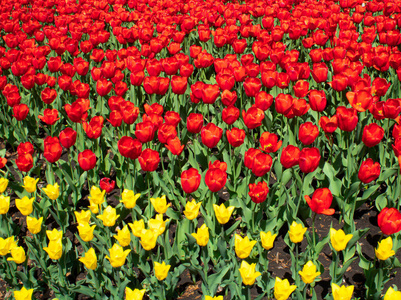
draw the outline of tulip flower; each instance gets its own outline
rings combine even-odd
[[[139,237],[141,237],[142,233],[142,232],[145,228],[144,220],[142,219],[138,221],[134,221],[134,223],[130,223],[128,224],[130,227],[134,236]]]
[[[139,157],[141,155],[142,151],[142,143],[137,139],[127,136],[123,136],[118,142],[117,144],[119,152],[123,157],[126,157],[131,159],[135,159]]]
[[[128,287],[126,287],[125,290],[125,300],[142,300],[144,295],[146,291],[146,289],[140,289],[142,290],[136,289],[132,290]]]
[[[315,171],[319,165],[321,157],[320,152],[318,148],[312,147],[314,148],[303,148],[300,153],[299,158],[299,164],[300,170],[304,173],[309,173]]]
[[[301,276],[302,280],[305,284],[312,283],[315,279],[315,278],[321,274],[321,272],[317,272],[316,269],[316,265],[314,265],[312,261],[308,261],[304,266],[301,272],[300,270],[299,273]]]
[[[205,178],[205,182],[211,192],[217,192],[223,188],[226,183],[227,179],[227,174],[226,172],[227,168],[227,164],[223,162],[223,163],[217,160],[213,163],[209,162],[209,168],[206,173]]]
[[[90,196],[88,197],[91,202],[95,204],[100,205],[105,201],[104,198],[106,191],[99,188],[95,186],[92,186],[90,192]]]
[[[121,195],[122,199],[119,201],[124,204],[124,205],[127,209],[131,209],[135,207],[137,199],[142,195],[139,193],[135,194],[132,190],[124,189],[124,190]]]
[[[376,257],[380,260],[386,260],[390,257],[396,254],[394,250],[392,250],[393,246],[393,242],[391,237],[389,237],[385,239],[378,243],[378,247],[379,248],[375,249],[375,253]]]
[[[6,239],[0,238],[0,255],[3,256],[7,255],[13,248],[18,247],[16,242],[14,240],[14,236],[12,236]]]
[[[80,212],[74,211],[74,212],[76,219],[77,223],[89,223],[91,215],[91,212],[88,210],[83,210]]]
[[[43,217],[37,219],[33,217],[27,216],[26,223],[27,221],[27,227],[31,234],[36,234],[40,232],[41,230],[41,226],[43,221]]]
[[[2,195],[0,195],[0,214],[5,214],[9,211],[10,203],[10,197]]]
[[[99,185],[102,190],[106,191],[107,194],[111,193],[111,192],[115,187],[115,181],[105,177],[100,180]]]
[[[131,250],[128,249],[124,251],[122,247],[117,244],[115,244],[109,249],[110,257],[106,255],[106,259],[108,259],[113,268],[117,268],[123,266],[126,260],[126,258],[131,251]]]
[[[377,179],[380,175],[381,168],[379,162],[375,162],[370,158],[366,159],[368,160],[363,161],[359,170],[358,175],[359,180],[366,184],[371,182]]]
[[[305,199],[312,211],[318,214],[333,215],[335,211],[334,209],[329,208],[332,202],[333,198],[331,191],[327,188],[320,188],[316,190],[315,189],[314,195],[313,193],[312,199],[307,195],[306,194]]]
[[[29,289],[28,291],[25,287],[21,287],[23,288],[19,291],[14,291],[13,293],[15,300],[31,300],[33,295],[34,289]]]
[[[399,211],[395,208],[389,208],[385,207],[378,215],[378,224],[382,232],[387,235],[390,235],[398,232],[401,231],[401,212]]]
[[[261,145],[260,149],[265,152],[270,153],[278,151],[282,144],[282,141],[278,141],[278,137],[276,134],[272,133],[270,133],[266,131],[267,132],[263,132],[260,138],[260,145]]]
[[[197,233],[193,233],[191,234],[196,240],[198,245],[201,246],[206,246],[209,240],[209,229],[206,225],[205,222],[199,229],[198,227]]]
[[[121,215],[117,215],[116,213],[116,209],[110,206],[107,206],[102,215],[98,215],[97,218],[102,220],[103,221],[103,225],[109,227],[114,226],[116,221],[119,217]]]
[[[84,241],[87,242],[91,241],[94,237],[94,235],[93,233],[96,226],[97,225],[90,226],[89,223],[79,223],[77,228],[79,233],[80,238]]]
[[[330,240],[333,247],[337,252],[344,250],[346,247],[348,242],[352,239],[353,235],[351,234],[345,235],[344,231],[342,229],[338,230],[338,231],[333,228],[331,228],[330,231]]]
[[[158,235],[152,230],[147,230],[143,229],[140,238],[140,242],[143,248],[148,251],[153,249],[156,245]]]
[[[13,261],[17,264],[21,264],[21,263],[25,262],[26,258],[25,252],[23,247],[16,247],[12,249],[11,248],[11,253],[12,257],[7,258],[7,261]]]
[[[203,144],[209,148],[215,148],[218,143],[221,139],[223,131],[220,127],[216,126],[214,123],[210,123],[201,129],[201,139]]]
[[[201,206],[201,202],[197,203],[194,199],[190,202],[187,202],[187,203],[183,212],[187,219],[192,220],[196,218],[198,216],[200,207]]]
[[[243,259],[247,258],[250,254],[253,248],[257,241],[250,241],[248,237],[242,238],[240,235],[236,234],[235,235],[235,250],[236,254],[239,258]]]
[[[94,270],[97,268],[97,257],[94,249],[92,248],[91,248],[86,252],[85,252],[83,257],[79,258],[79,261],[83,263],[87,269]]]
[[[401,299],[401,291],[396,291],[391,287],[389,287],[385,295],[383,300],[396,300]]]
[[[164,194],[162,197],[154,198],[150,198],[152,205],[156,211],[157,213],[162,214],[166,213],[167,209],[171,206],[171,203],[167,204],[166,197]]]
[[[26,216],[32,213],[33,209],[33,203],[35,199],[36,198],[29,198],[26,196],[25,196],[21,199],[16,199],[15,202],[18,209],[20,211],[22,215]]]
[[[159,152],[146,148],[141,154],[138,159],[138,160],[143,171],[152,172],[156,170],[160,162],[160,159]]]
[[[298,243],[302,242],[304,235],[307,229],[308,228],[304,228],[302,224],[296,223],[294,220],[290,227],[289,233],[290,239],[293,243]]]
[[[166,278],[171,267],[171,265],[166,265],[164,261],[161,264],[157,262],[154,262],[154,270],[156,278],[160,281],[164,280]]]
[[[285,300],[289,298],[289,297],[292,293],[292,292],[298,287],[294,285],[290,285],[288,279],[281,280],[280,278],[276,277],[274,289],[274,296],[276,299],[277,300]]]
[[[216,296],[214,297],[206,295],[205,298],[205,300],[222,300],[224,299],[223,296]]]
[[[223,225],[227,223],[229,220],[231,216],[231,215],[235,208],[234,206],[230,206],[226,208],[224,204],[222,204],[219,206],[215,204],[213,204],[215,215],[219,223]]]
[[[283,148],[282,153],[280,158],[280,162],[283,166],[285,168],[290,168],[298,164],[299,164],[300,149],[298,147],[291,145],[286,146],[288,147]]]
[[[201,175],[200,175],[198,170],[194,168],[191,168],[187,170],[182,172],[181,177],[181,186],[185,193],[191,193],[195,192],[198,188],[200,184],[201,180]]]
[[[333,299],[336,300],[351,300],[354,288],[354,286],[352,285],[347,287],[343,285],[344,286],[339,286],[334,283],[332,283],[332,289]]]
[[[243,282],[246,285],[253,285],[255,282],[256,278],[260,276],[261,274],[260,272],[256,272],[255,269],[256,265],[255,263],[249,264],[244,260],[243,260],[239,269]]]
[[[263,248],[267,250],[269,250],[273,248],[273,246],[275,239],[277,235],[278,234],[274,234],[274,236],[271,231],[265,232],[261,231],[260,234],[262,245]]]
[[[36,191],[37,182],[39,181],[39,178],[35,179],[30,177],[31,176],[25,176],[24,179],[24,185],[22,186],[28,193],[32,193]]]
[[[157,214],[155,218],[151,218],[148,222],[149,230],[151,230],[158,236],[164,233],[166,226],[166,221],[168,221],[168,218],[167,220],[163,220],[163,214]]]
[[[49,184],[44,188],[42,189],[48,197],[48,198],[52,200],[56,200],[59,196],[60,193],[59,186],[56,182],[54,185]]]
[[[203,115],[201,114],[190,113],[187,119],[187,129],[189,133],[195,134],[200,132],[203,126]]]
[[[55,228],[54,229],[50,231],[51,230],[46,230],[46,234],[50,242],[51,241],[61,241],[61,240],[63,236],[63,233],[60,229],[60,231]]]
[[[371,124],[365,126],[363,130],[362,139],[363,143],[368,147],[373,147],[379,144],[383,138],[384,136],[384,129],[380,126],[375,123],[371,123]]]
[[[9,180],[5,178],[0,178],[0,193],[4,193],[8,185]]]
[[[87,149],[82,152],[78,154],[78,161],[81,168],[85,171],[87,171],[92,169],[95,167],[97,159],[96,156],[91,150]]]
[[[255,203],[261,203],[265,201],[266,200],[269,189],[266,182],[262,181],[255,184],[249,184],[249,190],[248,194],[251,198],[251,200]]]
[[[260,109],[255,106],[250,107],[246,113],[243,109],[242,114],[242,116],[245,124],[249,129],[253,129],[258,127],[262,125],[262,122],[265,116],[264,111]]]
[[[57,260],[61,258],[62,254],[62,244],[61,239],[57,241],[50,241],[47,247],[42,248],[48,253],[50,259]]]

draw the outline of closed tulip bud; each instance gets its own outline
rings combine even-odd
[[[201,180],[201,175],[200,175],[198,170],[194,168],[191,168],[187,170],[182,172],[181,177],[181,186],[185,193],[191,193],[195,192],[198,188],[200,184]]]
[[[236,254],[239,258],[243,259],[247,258],[250,254],[253,248],[256,243],[256,241],[250,241],[248,237],[243,238],[237,234],[235,234],[235,250]]]
[[[80,238],[84,241],[87,242],[91,241],[94,237],[94,235],[93,233],[96,226],[97,225],[90,226],[89,223],[79,223],[77,228],[79,233]]]
[[[321,272],[317,272],[316,269],[316,265],[314,265],[312,261],[308,261],[304,266],[301,272],[300,270],[299,273],[301,276],[302,280],[305,284],[312,283],[315,279],[315,278],[321,274]]]
[[[62,244],[61,240],[57,241],[50,241],[47,247],[42,248],[48,253],[50,259],[57,260],[61,258],[62,254]]]
[[[206,246],[209,240],[209,229],[206,225],[205,222],[199,229],[198,227],[197,233],[193,233],[191,234],[196,240],[198,245],[201,246]]]
[[[255,271],[256,265],[255,263],[251,264],[249,264],[245,261],[242,261],[241,266],[239,269],[240,275],[241,273],[242,280],[245,285],[253,285],[255,282],[256,278],[260,276],[261,274],[262,273],[258,272]]]
[[[383,300],[397,300],[401,299],[401,291],[396,291],[391,287],[390,286],[386,293]]]
[[[10,197],[2,195],[0,195],[0,214],[5,214],[9,211],[10,203]]]
[[[9,180],[5,178],[0,178],[0,193],[4,193],[8,185]]]
[[[155,218],[151,218],[148,222],[149,230],[151,230],[158,236],[164,233],[166,226],[166,221],[168,221],[169,220],[164,221],[163,218],[163,214],[157,214]]]
[[[141,289],[143,290],[136,289],[132,290],[128,287],[126,287],[125,290],[125,300],[142,300],[144,295],[146,291],[146,289]]]
[[[299,164],[300,170],[304,173],[309,173],[315,171],[319,165],[321,157],[320,152],[318,148],[312,147],[314,148],[303,148],[300,153],[299,158]]]
[[[137,199],[142,195],[139,193],[136,194],[131,190],[124,189],[123,193],[121,195],[122,199],[119,201],[124,204],[124,205],[127,209],[131,209],[135,207]]]
[[[164,195],[161,197],[155,198],[151,198],[150,200],[153,206],[157,213],[162,214],[164,214],[171,205],[170,203],[168,204],[167,205],[166,196]]]
[[[351,300],[354,288],[354,286],[352,285],[347,287],[345,286],[339,286],[334,283],[332,283],[332,289],[333,299],[336,300]]]
[[[373,124],[366,125],[363,130],[362,139],[363,143],[368,147],[373,147],[379,144],[383,138],[384,136],[384,129],[380,126],[375,123],[371,123]]]
[[[105,200],[104,198],[106,191],[99,188],[95,186],[92,186],[90,192],[90,196],[88,197],[91,202],[98,205],[102,204]]]
[[[378,215],[378,224],[382,232],[387,235],[390,235],[398,232],[401,231],[401,212],[395,208],[387,208],[387,207],[382,209],[380,213]]]
[[[380,260],[386,260],[390,257],[395,255],[395,251],[391,249],[394,247],[393,246],[393,242],[391,237],[389,237],[385,239],[378,243],[378,247],[379,248],[375,249],[375,253],[376,257]]]
[[[89,210],[83,210],[80,212],[74,211],[74,212],[76,219],[77,223],[89,223],[91,215],[91,211]]]
[[[187,119],[187,129],[190,133],[195,134],[200,132],[203,126],[203,115],[201,114],[190,113]]]
[[[359,180],[366,184],[367,184],[377,179],[380,175],[381,168],[379,162],[375,162],[370,158],[369,158],[365,161],[363,161],[359,170],[358,175]]]
[[[126,258],[131,251],[132,250],[126,250],[124,251],[122,247],[117,244],[115,244],[109,249],[110,257],[106,255],[106,259],[108,259],[113,268],[117,268],[123,266],[126,260]]]
[[[187,218],[187,219],[192,220],[196,218],[198,216],[200,207],[201,206],[201,202],[197,203],[196,202],[195,200],[190,201],[192,202],[187,202],[185,207],[184,214]]]
[[[23,288],[19,291],[14,291],[13,293],[15,300],[31,300],[33,295],[34,289],[29,289],[28,291],[25,287],[21,287]]]
[[[78,154],[78,161],[81,168],[85,171],[87,171],[92,169],[95,167],[97,159],[96,156],[91,150],[87,149],[82,152]]]
[[[23,187],[28,193],[32,193],[36,191],[37,182],[39,181],[39,177],[38,179],[31,178],[30,176],[25,176],[24,179],[24,183]]]
[[[142,219],[138,221],[134,221],[134,223],[130,223],[128,224],[130,227],[134,236],[139,237],[141,237],[142,233],[145,228],[144,220]]]
[[[143,229],[140,238],[140,242],[143,248],[148,251],[153,249],[156,245],[158,235],[153,231],[151,230],[147,230]]]
[[[290,239],[293,243],[298,243],[302,242],[304,235],[307,229],[308,228],[304,228],[302,224],[299,224],[294,221],[293,222],[290,227],[289,233]]]
[[[76,141],[77,133],[76,131],[69,127],[66,128],[60,132],[59,139],[62,146],[68,149],[69,148],[74,145]]]
[[[87,269],[94,270],[97,268],[97,257],[94,249],[92,248],[91,248],[86,252],[85,252],[83,257],[79,258],[79,261],[83,263]]]
[[[274,234],[274,236],[271,231],[266,232],[262,232],[261,230],[260,234],[262,245],[264,249],[269,250],[273,248],[273,246],[275,239],[277,235],[278,234]]]
[[[41,226],[43,221],[43,217],[37,219],[33,217],[27,216],[27,220],[26,218],[27,223],[27,227],[31,234],[36,234],[40,232],[41,230]]]
[[[229,220],[233,211],[234,211],[235,207],[233,206],[225,207],[223,203],[219,206],[215,204],[213,206],[215,214],[216,217],[219,223],[223,225],[227,223]]]
[[[16,199],[15,202],[18,209],[21,213],[22,215],[26,216],[33,212],[33,203],[35,199],[36,198],[29,198],[26,196],[25,196],[21,199]]]
[[[11,255],[12,257],[7,258],[7,261],[13,261],[17,264],[21,264],[21,263],[25,262],[26,258],[25,252],[23,248],[24,247],[14,247],[16,248],[11,249]]]
[[[274,289],[274,296],[276,299],[277,300],[285,300],[289,298],[289,297],[292,293],[298,287],[294,285],[290,285],[288,279],[281,280],[280,278],[276,277]]]
[[[121,215],[117,215],[116,213],[116,209],[110,206],[107,206],[102,215],[98,215],[97,218],[102,220],[104,226],[109,227],[114,226],[116,221],[119,217]]]
[[[352,239],[353,235],[351,234],[345,235],[344,231],[340,229],[338,231],[333,228],[331,228],[330,231],[330,238],[331,244],[336,251],[341,251],[345,249],[349,241]]]
[[[43,155],[46,159],[47,161],[51,163],[56,163],[54,162],[58,161],[61,156],[62,152],[62,147],[58,138],[59,137],[46,137],[44,141],[44,151]]]
[[[225,164],[225,167],[217,167],[216,168],[214,164],[209,163],[209,168],[206,173],[205,178],[205,182],[210,191],[215,192],[217,192],[223,188],[226,183],[227,179],[227,175],[226,170],[227,166],[224,162],[222,165]],[[217,161],[215,161],[219,163],[221,162]]]
[[[119,242],[119,244],[123,247],[125,247],[129,245],[131,241],[131,234],[129,230],[127,225],[125,225],[122,229],[117,231],[118,232],[117,235],[112,236]]]
[[[56,200],[59,196],[60,193],[59,186],[56,182],[54,185],[48,184],[47,187],[42,189],[48,197],[48,198],[52,200]]]
[[[141,154],[138,159],[138,160],[143,171],[152,172],[156,170],[160,162],[160,159],[159,152],[146,148]]]
[[[171,265],[166,265],[165,262],[161,262],[163,263],[161,264],[157,262],[154,262],[154,267],[155,277],[160,281],[164,280],[166,278],[171,267]]]

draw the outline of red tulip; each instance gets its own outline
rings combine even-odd
[[[44,139],[44,152],[43,154],[47,161],[51,163],[58,161],[61,156],[62,151],[62,147],[58,138],[59,137],[48,137]]]
[[[209,164],[209,168],[206,173],[205,178],[205,182],[209,189],[213,192],[217,192],[223,188],[226,182],[227,178],[227,172],[226,174],[227,165],[226,163],[216,160],[212,165],[211,161]]]
[[[338,125],[341,130],[350,132],[354,130],[357,125],[358,121],[358,117],[357,112],[354,108],[347,108],[343,106],[339,106],[336,110],[336,114],[338,119]]]
[[[303,148],[300,153],[299,160],[299,164],[300,170],[304,173],[309,173],[315,171],[319,165],[321,157],[320,152],[318,148],[312,147],[314,148]]]
[[[249,184],[249,190],[248,194],[251,198],[251,200],[255,203],[261,203],[265,201],[266,200],[269,189],[266,182],[262,181],[255,184]]]
[[[363,161],[359,170],[358,175],[359,180],[366,184],[371,182],[377,179],[380,175],[381,168],[379,163],[378,162],[374,162],[371,158],[366,159],[368,160]]]
[[[103,97],[110,93],[110,92],[112,88],[112,82],[111,82],[106,79],[99,79],[96,84],[96,90],[99,95]]]
[[[200,175],[198,170],[194,168],[191,168],[187,170],[182,172],[181,177],[181,186],[185,193],[191,193],[195,192],[198,188],[200,184],[201,180],[201,175]]]
[[[203,144],[209,148],[212,148],[216,146],[220,140],[222,136],[223,131],[220,127],[216,126],[214,123],[210,123],[201,129],[201,139]]]
[[[33,145],[29,142],[24,142],[26,143],[20,143],[17,148],[17,151],[18,155],[28,154],[33,155],[34,153],[34,149]]]
[[[244,164],[248,169],[252,169],[253,165],[253,161],[254,161],[256,155],[260,153],[262,153],[259,149],[251,148],[245,152],[244,159]]]
[[[177,132],[174,126],[173,125],[169,125],[165,123],[160,126],[158,130],[158,138],[161,143],[166,144],[167,142],[170,138],[174,138],[177,136]]]
[[[44,116],[39,115],[38,118],[48,125],[53,125],[57,122],[56,121],[60,119],[58,116],[58,110],[56,109],[50,109],[48,108],[44,110],[43,115]]]
[[[280,93],[276,98],[275,101],[275,108],[278,114],[279,113],[285,115],[289,114],[291,111],[293,104],[293,98],[291,95],[287,94]]]
[[[225,107],[222,112],[222,119],[226,124],[231,125],[239,118],[240,112],[238,108],[234,106],[228,106],[230,107]]]
[[[146,122],[143,122],[136,124],[135,133],[136,138],[142,143],[146,143],[152,141],[154,137],[156,130],[156,128],[153,123],[149,121],[144,121]]]
[[[93,169],[95,166],[97,161],[97,157],[96,156],[91,150],[87,149],[82,152],[78,154],[78,162],[81,168],[85,171],[87,171]]]
[[[237,147],[241,146],[244,142],[245,136],[245,131],[234,127],[230,130],[227,130],[226,133],[227,139],[229,143],[232,147]]]
[[[237,99],[237,95],[236,91],[230,92],[232,91],[226,90],[224,90],[221,95],[221,100],[223,104],[224,105],[229,107],[234,105]]]
[[[309,93],[309,103],[311,107],[312,110],[320,112],[323,112],[326,106],[327,102],[326,98],[325,93],[324,91],[311,90]]]
[[[267,132],[263,132],[260,138],[260,149],[268,153],[276,152],[281,146],[282,145],[282,141],[278,141],[278,137],[276,134],[272,133],[270,133],[266,131]]]
[[[309,90],[309,82],[304,80],[298,80],[294,86],[294,88],[293,86],[295,96],[299,98],[303,98],[304,97],[308,94]]]
[[[319,130],[318,127],[311,122],[308,122],[301,124],[299,128],[298,137],[302,144],[307,145],[309,145],[313,143],[319,134]]]
[[[178,155],[177,156],[181,154],[185,146],[186,145],[182,145],[181,142],[177,136],[173,138],[169,138],[166,145],[165,145],[168,150],[174,155]]]
[[[318,214],[333,215],[335,211],[335,210],[330,208],[333,198],[331,191],[327,188],[318,188],[313,194],[312,199],[307,195],[306,194],[305,199],[312,211]]]
[[[319,125],[323,130],[326,133],[330,134],[334,132],[337,128],[338,127],[337,116],[335,115],[329,119],[328,117],[324,116],[321,117],[319,121]]]
[[[264,111],[268,110],[273,103],[273,96],[264,91],[261,91],[256,95],[255,100],[255,106],[260,109]]]
[[[94,116],[89,123],[89,125],[87,122],[83,122],[83,127],[85,132],[90,139],[96,139],[101,136],[104,120],[105,119],[101,116]]]
[[[264,176],[266,173],[270,171],[272,164],[272,159],[270,155],[268,154],[262,153],[258,153],[260,154],[256,154],[253,160],[252,168],[252,172],[255,176],[260,177]]]
[[[135,159],[139,157],[141,155],[142,151],[142,143],[137,139],[131,138],[133,137],[123,136],[117,143],[120,154],[124,157],[130,158],[131,159]]]
[[[396,233],[400,231],[401,231],[401,212],[395,208],[389,208],[385,207],[378,215],[378,225],[383,233],[387,235],[395,234]]]
[[[382,139],[383,139],[384,135],[384,129],[380,126],[375,123],[371,123],[371,124],[365,126],[363,130],[362,139],[363,143],[368,147],[373,147],[379,144]]]
[[[286,146],[288,147],[283,148],[280,159],[280,161],[284,168],[290,168],[294,166],[299,164],[300,150],[298,147],[291,145]]]
[[[27,116],[29,112],[29,107],[25,104],[18,104],[14,106],[13,107],[13,115],[17,121],[23,121]]]
[[[56,98],[57,97],[57,93],[56,90],[46,87],[41,93],[41,98],[43,102],[47,104],[51,104]]]
[[[346,96],[349,102],[354,109],[360,112],[363,112],[370,108],[372,104],[373,98],[370,91],[364,90],[360,90],[356,92],[348,92],[347,91]]]
[[[172,111],[167,111],[164,117],[165,123],[169,125],[171,125],[175,127],[180,123],[181,119],[179,113]]]
[[[69,148],[74,145],[76,141],[77,133],[76,131],[69,127],[66,128],[60,132],[59,137],[60,142],[63,147],[68,148]]]
[[[245,94],[249,97],[255,97],[260,90],[262,85],[259,78],[252,78],[248,77],[247,79],[246,77],[244,84],[243,84],[245,92]]]
[[[196,134],[200,132],[203,126],[203,116],[202,114],[190,113],[187,119],[187,130],[191,133]]]
[[[1,169],[6,165],[7,161],[7,159],[3,157],[0,157],[0,169]]]
[[[99,184],[101,189],[105,191],[108,195],[115,187],[115,181],[105,177],[100,180],[100,184]]]
[[[16,160],[15,161],[17,166],[20,171],[24,172],[28,172],[33,166],[33,159],[32,155],[27,153],[28,154],[19,154]]]
[[[145,171],[152,172],[156,170],[160,162],[160,157],[158,152],[154,150],[147,148],[141,154],[138,159],[138,160],[143,171]]]

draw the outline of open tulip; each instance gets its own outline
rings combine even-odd
[[[23,247],[16,247],[12,249],[11,250],[11,255],[12,257],[7,258],[7,261],[13,261],[17,264],[21,264],[21,263],[25,262],[26,258],[25,252]]]
[[[288,280],[288,279],[281,280],[280,278],[276,277],[274,289],[274,296],[276,299],[277,300],[287,300],[292,293],[297,287],[298,286],[292,285],[291,286]]]
[[[128,287],[126,287],[125,290],[125,300],[142,300],[144,295],[146,291],[146,289],[140,289],[142,290],[136,289],[132,290]]]
[[[215,204],[213,206],[216,217],[219,223],[223,225],[224,224],[226,224],[229,220],[231,216],[231,215],[235,208],[234,206],[230,206],[226,208],[224,204],[222,204],[219,206]]]
[[[106,255],[106,259],[108,259],[113,268],[117,268],[123,266],[126,260],[126,258],[131,251],[131,250],[128,249],[124,251],[122,247],[117,244],[115,244],[109,249],[110,257]]]
[[[119,244],[123,247],[125,247],[129,245],[131,241],[131,234],[128,228],[128,225],[125,225],[123,228],[117,231],[117,235],[112,236],[119,242]]]
[[[393,242],[391,237],[389,237],[385,239],[378,243],[378,247],[379,248],[375,249],[375,253],[376,257],[380,260],[386,260],[390,257],[395,255],[395,251],[391,248],[393,248]]]
[[[201,246],[206,246],[209,240],[209,229],[206,225],[205,222],[199,229],[198,227],[197,233],[193,233],[191,234],[196,240],[198,245]]]
[[[158,236],[164,233],[164,232],[166,228],[166,222],[169,220],[163,220],[163,214],[157,214],[155,218],[151,218],[148,222],[149,230],[151,230]]]
[[[57,260],[61,258],[63,249],[61,239],[60,240],[54,241],[50,241],[47,247],[42,248],[48,253],[50,259]]]
[[[171,265],[166,265],[164,261],[161,264],[157,262],[154,262],[154,269],[156,278],[160,281],[164,280],[166,278],[171,267]]]
[[[124,204],[124,205],[127,209],[131,209],[135,207],[137,199],[142,195],[139,193],[135,194],[134,191],[126,189],[125,188],[121,195],[122,200],[121,198],[120,202]]]
[[[107,206],[102,215],[98,215],[97,218],[102,220],[103,221],[103,225],[109,227],[114,226],[116,221],[119,217],[121,215],[117,215],[116,213],[116,209],[110,206]]]
[[[269,250],[273,248],[273,246],[275,239],[277,235],[278,234],[274,234],[274,236],[271,231],[266,232],[262,232],[261,230],[260,234],[262,245],[264,249]]]
[[[195,203],[197,202],[193,199],[191,202],[187,202],[185,207],[184,214],[187,218],[187,219],[192,220],[196,218],[198,216],[200,207],[201,206],[201,202]]]
[[[104,198],[106,191],[102,190],[99,188],[95,186],[92,186],[90,192],[90,196],[88,197],[91,202],[98,205],[102,204],[105,201]]]
[[[238,257],[242,259],[243,259],[247,258],[250,254],[253,248],[257,241],[250,241],[248,237],[242,238],[240,235],[236,234],[235,234],[235,251]]]
[[[399,211],[395,208],[387,208],[387,207],[382,209],[380,213],[378,215],[378,224],[382,232],[387,235],[390,235],[398,232],[401,231],[401,212]]]
[[[145,228],[144,220],[142,219],[138,221],[135,221],[132,223],[127,224],[130,226],[130,227],[134,236],[139,237],[141,237],[142,233],[142,232]]]
[[[265,201],[266,200],[269,189],[266,182],[262,181],[255,184],[249,184],[249,190],[248,194],[251,198],[251,200],[255,203],[261,203]]]
[[[333,198],[331,191],[327,188],[320,188],[316,190],[315,189],[314,195],[313,193],[312,199],[307,195],[306,194],[305,199],[312,211],[318,214],[333,215],[335,211],[334,209],[329,208],[332,202]]]
[[[318,276],[322,273],[316,271],[316,266],[312,261],[308,261],[304,266],[301,272],[300,270],[299,273],[301,276],[303,282],[307,284],[313,282],[317,276]]]
[[[244,259],[241,263],[241,267],[239,269],[243,282],[246,285],[253,285],[255,282],[256,278],[260,276],[261,274],[262,273],[258,272],[255,271],[256,265],[255,263],[251,264],[248,264]]]
[[[333,299],[336,300],[351,300],[354,289],[354,287],[355,286],[351,285],[347,287],[343,285],[344,286],[339,286],[334,283],[332,283],[332,289]]]

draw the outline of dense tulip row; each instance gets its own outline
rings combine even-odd
[[[400,82],[401,78],[401,5],[396,0],[284,1],[183,1],[141,0],[61,1],[23,0],[2,2],[0,24],[0,138],[4,149],[0,150],[0,276],[14,292],[14,299],[29,299],[50,291],[59,299],[72,299],[82,294],[94,299],[176,299],[180,276],[187,270],[194,282],[200,281],[204,299],[251,299],[251,289],[259,294],[257,299],[352,299],[354,285],[343,285],[348,269],[355,260],[365,273],[365,299],[399,299],[401,295],[396,286],[383,288],[401,263],[396,256],[401,246],[401,176]],[[378,211],[377,224],[382,233],[373,260],[366,256],[360,242],[370,228],[356,228],[354,214],[366,201]],[[285,241],[291,256],[290,278],[274,277],[265,254],[273,249],[277,235]],[[325,269],[318,257],[325,246],[331,249],[332,259],[329,268],[331,289],[327,295],[316,295],[314,289]],[[315,229],[316,215],[327,215],[332,224],[320,238]],[[312,226],[306,227],[308,217]]]

